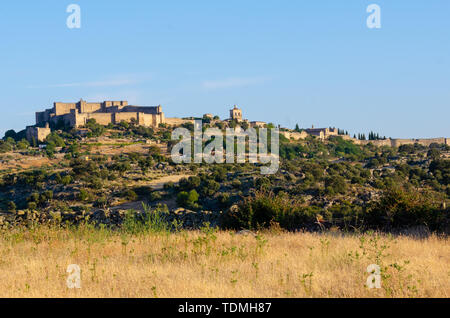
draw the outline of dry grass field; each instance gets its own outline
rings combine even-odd
[[[270,231],[251,235],[240,235],[233,232],[214,231],[207,228],[201,231],[159,232],[145,232],[134,234],[121,231],[116,232],[84,226],[74,229],[64,229],[41,226],[34,229],[18,229],[3,231],[0,237],[0,297],[450,297],[450,249],[448,239],[432,236],[425,239],[418,239],[371,234],[359,235],[296,233]],[[369,264],[379,264],[382,269],[381,289],[370,289],[365,286],[368,275],[366,269]],[[78,264],[81,269],[81,289],[68,289],[66,281],[69,275],[66,271],[69,264]]]

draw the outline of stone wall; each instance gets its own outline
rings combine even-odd
[[[408,144],[412,145],[416,143],[427,147],[434,143],[440,144],[444,144],[449,145],[449,138],[442,138],[420,139],[397,139],[375,140],[360,140],[353,138],[349,138],[356,144],[361,145],[365,145],[370,143],[376,146],[382,146],[399,147],[402,145],[408,145]]]
[[[281,134],[288,139],[301,140],[302,140],[308,137],[308,134],[304,131],[300,132],[296,132],[280,131],[280,135]]]
[[[42,126],[46,123],[51,123],[56,124],[62,121],[71,127],[79,127],[85,125],[89,119],[95,119],[98,124],[107,125],[111,123],[116,124],[122,121],[129,122],[134,119],[141,125],[148,126],[153,126],[157,127],[160,123],[165,123],[165,118],[161,106],[154,106],[150,107],[144,106],[136,106],[128,105],[128,101],[106,101],[99,103],[89,103],[81,99],[78,103],[67,103],[55,102],[52,109],[48,109],[43,112],[36,112],[36,125]]]
[[[138,113],[136,112],[116,112],[118,113],[114,113],[114,120],[116,124],[117,124],[123,121],[128,122],[130,122],[132,119],[136,121],[137,123],[138,117]]]
[[[76,109],[76,103],[64,103],[56,102],[55,101],[53,110],[56,117],[57,116],[58,116],[70,113],[71,109]]]
[[[83,102],[80,106],[80,112],[83,113],[87,112],[88,113],[96,112],[102,110],[102,105],[99,103],[88,103]]]
[[[48,127],[43,128],[41,127],[27,127],[26,130],[26,139],[32,144],[33,140],[37,142],[43,142],[46,138],[51,132],[51,129]]]
[[[165,122],[167,125],[174,126],[179,126],[185,123],[194,123],[194,120],[192,119],[173,118],[165,118]]]
[[[112,118],[113,114],[111,113],[75,113],[75,123],[74,127],[79,127],[85,125],[89,119],[95,119],[95,121],[99,124],[103,125],[107,125],[112,122]]]
[[[420,144],[424,146],[428,146],[434,143],[443,144],[447,144],[446,138],[434,138],[430,139],[392,139],[392,146],[394,147],[398,147],[402,145],[419,143]]]
[[[160,106],[153,107],[141,106],[126,106],[122,108],[122,112],[135,112],[133,113],[141,112],[147,114],[157,114],[162,112],[162,107]]]

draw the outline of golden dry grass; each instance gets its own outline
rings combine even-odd
[[[386,236],[366,235],[362,248],[360,237],[353,235],[296,233],[262,233],[258,237],[239,235],[229,232],[196,231],[171,234],[157,233],[133,236],[127,234],[87,228],[71,230],[42,228],[32,230],[9,230],[2,233],[0,239],[0,297],[449,297],[449,239],[434,236],[421,240],[404,237],[390,238]],[[386,266],[381,289],[369,289],[364,285],[369,274],[366,271],[367,265],[378,262],[382,267]],[[66,284],[67,276],[66,269],[69,264],[78,264],[81,268],[82,289],[69,289]],[[386,243],[386,248],[377,261],[377,254]]]

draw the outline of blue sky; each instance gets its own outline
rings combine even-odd
[[[0,89],[1,97],[0,136],[8,129],[20,130],[34,123],[34,112],[51,107],[54,101],[73,102],[83,98],[89,101],[126,100],[139,105],[162,105],[167,117],[198,115],[213,113],[226,118],[232,105],[237,104],[243,109],[245,118],[276,123],[293,128],[297,122],[302,127],[339,127],[353,133],[375,131],[387,136],[403,138],[450,137],[450,0],[407,1],[319,0],[312,1],[290,0],[164,1],[42,0],[38,1],[3,1],[0,5]],[[381,7],[382,29],[368,29],[366,7],[374,2]],[[81,5],[81,29],[68,29],[66,7],[72,3]]]

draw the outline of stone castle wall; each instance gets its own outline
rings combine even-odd
[[[412,145],[416,143],[427,147],[434,143],[450,145],[450,138],[441,138],[419,139],[397,139],[375,140],[360,140],[346,136],[348,137],[343,139],[352,140],[355,144],[362,145],[366,145],[370,143],[376,146],[380,146],[399,147],[403,145]]]
[[[65,103],[55,102],[53,108],[40,112],[36,112],[36,126],[42,126],[47,123],[51,123],[56,124],[61,122],[72,127],[79,127],[85,125],[89,119],[95,119],[100,125],[117,124],[123,121],[130,122],[134,119],[139,125],[150,126],[157,126],[161,123],[165,123],[165,118],[161,106],[148,107],[146,106],[136,106],[128,105],[128,101],[106,101],[99,103],[91,103],[81,100],[76,103]]]
[[[51,129],[48,127],[43,127],[45,128],[39,127],[27,127],[26,132],[26,138],[30,143],[34,141],[37,142],[41,142],[45,141],[46,137],[51,133]]]
[[[179,126],[186,123],[194,123],[194,120],[192,119],[173,118],[166,118],[165,121],[166,124],[172,126]]]
[[[302,140],[308,137],[310,135],[304,131],[300,132],[296,132],[280,131],[280,135],[281,134],[288,139],[298,140]]]

